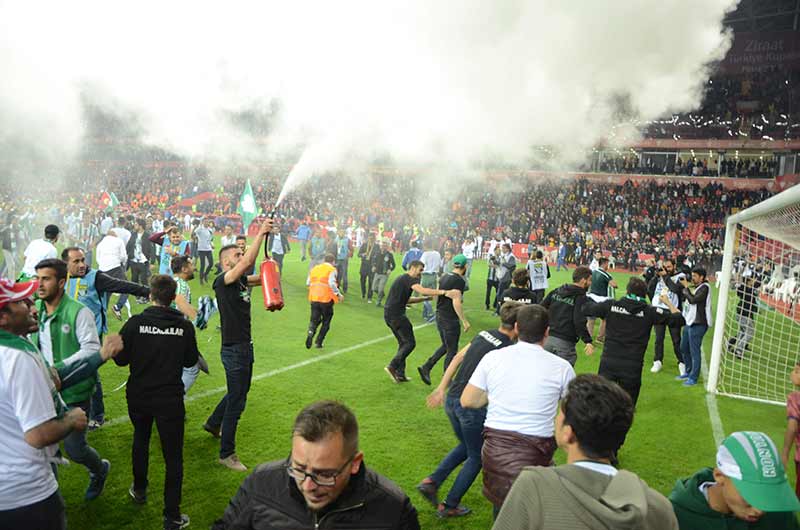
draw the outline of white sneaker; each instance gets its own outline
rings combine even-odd
[[[236,454],[234,453],[223,459],[221,458],[219,459],[219,463],[233,470],[238,471],[247,471],[247,467],[243,464],[241,462]]]
[[[678,366],[679,370],[679,375],[683,376],[686,375],[686,370],[685,365],[683,362],[679,362]]]
[[[653,365],[650,371],[653,373],[657,373],[661,371],[662,367],[662,362],[660,361],[654,361]]]

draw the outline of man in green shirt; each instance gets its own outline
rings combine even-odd
[[[609,261],[607,257],[599,257],[597,268],[592,270],[591,284],[587,296],[597,303],[603,302],[609,298],[613,297],[613,289],[619,287],[617,283],[606,270]],[[606,325],[605,319],[601,319],[601,324],[596,339],[600,342],[604,342]],[[587,319],[587,328],[590,335],[593,335],[595,320],[594,316]]]
[[[735,432],[723,441],[716,454],[716,467],[702,469],[690,477],[678,481],[669,497],[682,530],[795,530],[800,528],[794,512],[800,511],[800,503],[789,483],[777,447],[766,434],[759,432]]]

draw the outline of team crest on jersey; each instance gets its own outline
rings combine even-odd
[[[69,334],[71,330],[71,328],[69,324],[66,323],[62,325],[61,328],[62,333],[67,334]]]

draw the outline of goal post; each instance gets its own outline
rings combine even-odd
[[[792,389],[789,379],[790,372],[800,357],[800,311],[796,304],[800,290],[800,186],[795,186],[773,197],[729,217],[726,222],[726,232],[722,266],[718,283],[718,297],[707,388],[707,392],[749,400],[784,405],[786,396]]]

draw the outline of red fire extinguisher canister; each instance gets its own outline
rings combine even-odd
[[[280,278],[280,274],[277,262],[269,257],[267,246],[267,238],[265,238],[265,260],[261,263],[260,270],[260,275],[265,309],[269,311],[280,311],[284,306],[284,300],[281,287]]]

